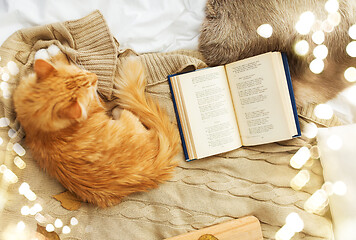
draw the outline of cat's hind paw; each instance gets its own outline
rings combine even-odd
[[[119,107],[115,107],[112,111],[112,116],[114,120],[119,120],[122,112],[124,110]]]

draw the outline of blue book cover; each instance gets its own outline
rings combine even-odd
[[[170,78],[174,76],[178,75],[180,74],[173,74],[175,75],[170,75],[168,76],[168,80],[170,91],[172,96],[172,100],[176,117],[177,121],[177,123],[181,139],[182,145],[183,150],[186,161],[189,161],[193,159],[190,159],[188,153],[185,142],[183,131],[181,124],[181,123],[179,115],[173,89],[172,86],[171,80]]]
[[[301,136],[301,132],[298,116],[295,99],[293,89],[290,73],[287,57],[286,53],[281,53],[282,58],[285,72],[287,82],[288,86],[291,103],[293,110],[296,127],[297,128],[298,134],[292,137],[299,137]]]

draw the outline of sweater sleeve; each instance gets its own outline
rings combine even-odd
[[[32,72],[34,57],[36,51],[42,48],[46,48],[55,43],[73,62],[89,71],[96,73],[98,77],[98,88],[102,95],[109,99],[111,98],[117,55],[118,44],[113,37],[102,15],[99,11],[95,11],[81,19],[33,27],[20,30],[11,35],[3,44],[0,48],[0,53],[1,59],[0,63],[1,71],[8,72],[8,63],[11,62],[12,66],[16,65],[19,70],[16,74],[10,74],[7,83],[9,96],[1,101],[0,105],[2,115],[10,120],[10,127],[18,133],[10,140],[15,143],[22,139],[25,135],[18,122],[16,116],[11,98],[12,93],[22,77]]]

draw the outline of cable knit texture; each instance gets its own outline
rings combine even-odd
[[[28,166],[22,171],[13,165],[14,151],[6,151],[8,141],[14,143],[21,140],[24,136],[18,123],[10,99],[1,98],[0,117],[5,116],[11,120],[11,128],[17,131],[17,136],[11,139],[7,136],[9,128],[0,128],[0,136],[5,140],[1,147],[1,156],[0,164],[4,164],[15,172],[19,179],[18,183],[11,185],[8,191],[10,200],[5,206],[0,219],[0,225],[15,224],[21,220],[27,224],[29,229],[35,229],[37,223],[34,216],[21,216],[21,207],[25,205],[31,207],[37,202],[43,206],[42,214],[52,221],[39,223],[44,226],[57,218],[61,219],[65,225],[69,225],[70,218],[74,216],[79,220],[79,225],[73,226],[69,234],[63,234],[57,229],[61,239],[162,239],[232,219],[250,215],[255,216],[261,221],[264,239],[273,239],[276,232],[285,222],[286,215],[296,211],[305,222],[304,230],[296,235],[296,239],[331,239],[332,233],[331,221],[328,215],[322,216],[308,213],[303,208],[304,203],[323,183],[322,169],[318,160],[308,167],[311,173],[311,179],[301,191],[295,191],[290,186],[290,180],[300,171],[290,167],[289,160],[301,146],[311,146],[314,140],[303,138],[253,147],[244,147],[234,151],[208,158],[187,163],[181,152],[177,157],[179,164],[172,179],[158,188],[145,193],[132,194],[117,206],[106,209],[99,209],[89,204],[83,204],[79,210],[73,212],[64,209],[52,196],[65,190],[60,184],[41,171],[28,151],[22,158]],[[12,35],[0,48],[1,61],[0,66],[5,67],[8,61],[13,61],[18,65],[20,72],[8,80],[10,92],[15,88],[20,78],[31,71],[35,52],[54,43],[75,62],[98,75],[100,92],[107,100],[111,100],[112,93],[117,87],[112,83],[116,73],[116,68],[125,57],[136,54],[130,50],[121,50],[119,44],[112,36],[101,14],[97,11],[81,19],[21,30]],[[146,73],[148,80],[147,93],[158,101],[166,109],[172,120],[176,122],[167,80],[167,75],[179,72],[205,67],[204,60],[198,52],[190,51],[179,51],[168,53],[154,53],[138,55],[146,67]],[[313,114],[313,105],[298,109],[302,125],[306,121],[313,121],[324,126],[336,125],[340,124],[336,118],[329,120],[319,120]],[[35,202],[30,202],[18,193],[18,188],[22,182],[27,182],[38,197]]]

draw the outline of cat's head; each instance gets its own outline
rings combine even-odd
[[[37,59],[34,64],[34,74],[22,79],[14,94],[14,104],[18,119],[27,132],[26,127],[44,131],[56,131],[67,127],[74,123],[86,119],[90,104],[97,99],[96,88],[97,90],[97,76],[72,64],[64,64],[54,65],[42,59]]]

